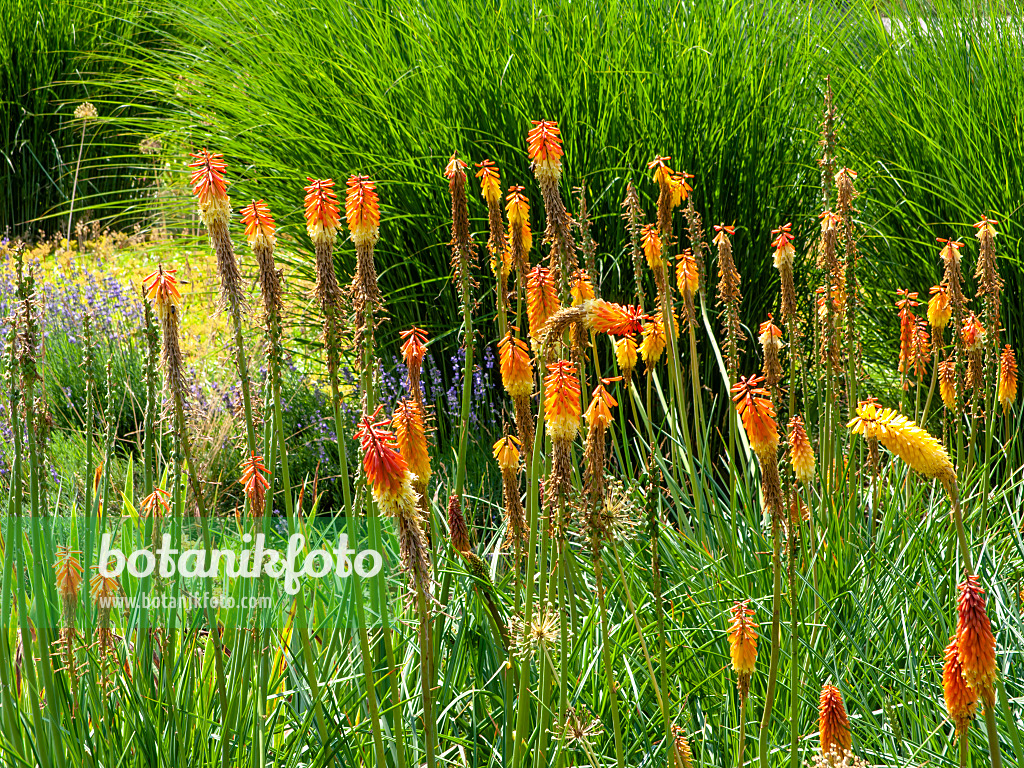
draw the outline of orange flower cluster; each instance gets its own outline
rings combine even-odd
[[[588,408],[584,415],[588,425],[592,429],[605,430],[612,423],[613,419],[610,409],[619,405],[612,395],[607,391],[606,386],[623,377],[615,377],[613,378],[602,378],[592,394],[592,399]]]
[[[577,269],[573,276],[570,287],[570,291],[572,298],[573,306],[579,306],[586,302],[595,298],[595,294],[594,289],[586,272],[581,269]]]
[[[226,188],[228,183],[224,175],[226,167],[222,154],[209,152],[205,147],[198,153],[189,155],[196,160],[187,167],[194,169],[189,176],[193,194],[197,199],[201,219],[208,228],[219,223],[226,224],[230,217],[230,203]]]
[[[63,601],[76,600],[79,594],[83,573],[83,569],[75,554],[82,554],[77,551],[71,551],[67,546],[59,546],[54,567],[56,572],[56,588]]]
[[[389,420],[375,421],[383,408],[379,406],[372,416],[364,416],[355,434],[363,452],[363,468],[375,499],[383,514],[396,517],[415,516],[416,498],[412,485],[412,478],[406,459],[396,450],[394,437],[388,429]]]
[[[833,754],[841,758],[851,749],[852,743],[848,717],[841,693],[835,686],[826,683],[821,692],[819,702],[819,733],[821,750],[823,755]]]
[[[916,332],[916,320],[912,309],[918,305],[916,292],[909,292],[904,289],[898,289],[898,298],[896,305],[899,314],[900,328],[900,348],[898,370],[903,376],[903,389],[908,387],[906,377],[911,371],[915,354]]]
[[[1015,402],[1017,395],[1017,366],[1013,350],[1008,343],[1003,350],[1000,357],[1000,372],[998,388],[998,399],[1003,408],[1004,413],[1008,412],[1011,405]]]
[[[352,239],[357,247],[367,244],[375,244],[379,238],[379,227],[380,221],[379,200],[375,185],[368,175],[351,175],[346,182],[346,218]]]
[[[513,471],[518,469],[521,456],[520,451],[520,443],[517,437],[511,436],[504,436],[494,443],[493,448],[493,455],[502,471]]]
[[[946,708],[949,715],[955,726],[956,737],[962,737],[974,716],[977,708],[977,693],[965,682],[956,636],[953,636],[945,650],[943,672],[943,689]]]
[[[927,313],[929,324],[941,334],[947,325],[951,317],[952,313],[951,302],[945,285],[937,285],[930,288],[931,297],[928,303],[928,308]]]
[[[978,694],[988,708],[994,704],[994,685],[996,677],[996,644],[987,614],[984,593],[977,576],[972,575],[959,585],[958,620],[955,638],[964,680],[970,688]]]
[[[793,236],[791,233],[791,223],[786,223],[782,227],[772,230],[772,234],[776,238],[772,241],[774,266],[780,269],[785,265],[792,267],[795,250],[793,243]]]
[[[541,332],[548,320],[560,308],[558,293],[553,273],[548,269],[539,264],[528,274],[527,285],[527,306],[530,336],[534,340],[539,342]]]
[[[779,442],[778,427],[775,417],[775,410],[767,391],[759,385],[764,382],[765,376],[756,376],[748,378],[741,377],[731,390],[733,403],[741,417],[751,448],[759,458],[775,459]]]
[[[140,502],[141,517],[160,517],[170,514],[170,509],[167,499],[171,496],[164,490],[158,487]]]
[[[961,332],[961,337],[966,351],[970,352],[979,351],[985,340],[985,329],[974,312],[970,312],[965,319]]]
[[[749,600],[735,601],[730,610],[730,621],[728,638],[732,667],[738,678],[737,683],[741,697],[745,697],[748,691],[750,675],[754,672],[757,654],[758,626],[753,617],[756,613],[749,606]]]
[[[307,177],[309,184],[305,188],[304,210],[308,235],[315,246],[328,246],[334,243],[340,224],[340,213],[336,194],[334,190],[335,182],[331,179],[315,179]]]
[[[667,339],[663,322],[660,318],[649,318],[642,324],[642,341],[640,347],[640,352],[648,371],[658,362],[667,345]]]
[[[677,257],[676,271],[677,287],[683,297],[691,301],[698,289],[699,279],[696,262],[692,250],[688,248],[683,250]]]
[[[790,459],[797,480],[802,483],[808,483],[812,481],[816,462],[814,452],[804,427],[801,415],[795,415],[790,419],[789,428],[789,437]]]
[[[242,222],[245,227],[245,236],[250,246],[254,249],[261,247],[273,247],[275,240],[276,225],[268,207],[263,200],[253,200],[250,205],[243,207],[241,211]]]
[[[416,327],[400,332],[400,336],[404,341],[401,347],[403,360],[408,370],[414,370],[419,371],[426,353],[427,334],[425,330]]]
[[[626,336],[641,332],[645,316],[639,306],[622,305],[600,299],[593,299],[585,305],[587,325],[595,332],[617,336]]]
[[[637,343],[635,337],[631,335],[620,338],[615,341],[615,352],[618,365],[624,379],[629,382],[632,372],[636,366],[638,357]]]
[[[242,461],[240,467],[242,472],[240,481],[249,504],[250,514],[258,517],[263,515],[265,494],[271,486],[265,475],[269,472],[263,463],[263,457],[251,452],[249,458]]]
[[[543,187],[545,183],[552,186],[557,183],[561,173],[561,164],[564,153],[559,129],[556,122],[547,120],[531,121],[533,128],[528,132],[527,143],[528,155],[533,164],[534,172]]]
[[[641,232],[642,245],[648,265],[655,273],[659,273],[663,265],[662,252],[662,243],[657,226],[648,224],[644,226]]]
[[[504,387],[511,397],[529,397],[533,391],[533,369],[528,345],[524,341],[513,336],[511,329],[498,345],[499,349],[500,367]]]
[[[530,226],[530,210],[529,201],[523,193],[525,187],[513,185],[509,187],[506,197],[506,210],[510,232],[518,230],[521,240],[524,258],[532,246],[532,234]]]
[[[406,461],[409,469],[416,477],[415,484],[420,489],[425,488],[432,473],[426,438],[423,413],[417,400],[410,399],[399,402],[392,417],[392,427],[395,431],[397,444],[401,455]]]
[[[578,432],[581,415],[581,395],[580,384],[573,364],[566,360],[559,360],[547,366],[548,374],[545,378],[545,418],[548,434],[554,442],[568,442],[574,439]]]
[[[151,301],[154,311],[161,322],[166,321],[172,307],[180,307],[182,299],[175,276],[177,269],[166,269],[159,265],[158,269],[144,278],[143,285],[147,299]]]

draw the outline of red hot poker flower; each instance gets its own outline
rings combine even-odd
[[[542,120],[540,121],[531,121],[534,127],[528,132],[528,155],[531,161],[538,163],[551,163],[558,165],[564,154],[561,143],[560,130],[555,121]]]
[[[305,193],[304,210],[308,233],[315,245],[333,243],[340,225],[340,215],[336,194],[334,190],[335,182],[331,179],[314,179],[306,177],[310,184],[304,188]]]
[[[200,206],[205,207],[215,202],[223,202],[227,200],[226,187],[228,183],[224,176],[226,166],[221,153],[211,153],[205,148],[198,153],[189,155],[196,160],[188,166],[193,169],[190,178],[193,193],[197,198]]]
[[[779,444],[778,428],[775,418],[774,407],[766,390],[760,386],[765,376],[755,376],[750,378],[742,377],[732,388],[732,399],[742,419],[751,447],[759,457],[776,453]]]
[[[366,175],[351,175],[346,182],[346,215],[347,223],[352,235],[352,239],[357,246],[376,242],[379,236],[380,213],[378,196],[374,182]]]
[[[276,224],[267,206],[263,200],[253,200],[250,204],[242,208],[241,213],[242,221],[245,227],[245,235],[251,247],[261,238],[272,242],[275,236]]]

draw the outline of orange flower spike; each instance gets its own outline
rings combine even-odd
[[[415,474],[419,482],[426,485],[432,473],[422,412],[417,402],[413,400],[403,400],[397,406],[392,418],[392,427],[395,431],[397,444],[401,455],[405,460],[410,471]]]
[[[941,332],[947,325],[952,315],[952,311],[950,299],[945,286],[939,285],[930,287],[931,298],[928,303],[927,315],[929,324]]]
[[[395,448],[395,439],[388,428],[389,420],[376,421],[383,407],[379,405],[372,416],[364,416],[355,434],[363,452],[363,468],[382,512],[390,516],[398,516],[416,508],[416,501],[411,485],[411,477],[407,462]]]
[[[587,274],[581,269],[577,269],[574,274],[570,289],[574,307],[582,304],[586,301],[594,299],[595,295],[593,287]]]
[[[532,246],[532,234],[530,226],[530,210],[529,201],[523,193],[525,187],[514,185],[509,187],[506,197],[506,211],[510,229],[520,229],[524,253],[528,253]]]
[[[974,224],[973,227],[978,230],[976,237],[980,240],[987,236],[995,237],[998,233],[994,227],[1000,222],[983,217],[980,221]]]
[[[165,321],[172,306],[179,307],[182,300],[175,276],[177,269],[164,269],[161,264],[158,269],[144,278],[143,285],[147,299],[151,301],[154,310],[159,320]]]
[[[56,587],[58,594],[65,598],[70,597],[77,598],[82,581],[83,569],[75,555],[81,552],[69,550],[67,546],[59,546],[54,567],[56,574]]]
[[[581,414],[581,393],[579,381],[575,374],[575,366],[567,360],[559,360],[547,366],[549,372],[545,379],[545,418],[548,434],[553,441],[571,441],[577,436]]]
[[[677,285],[680,292],[683,296],[692,296],[696,294],[699,280],[696,263],[692,250],[688,248],[683,250],[677,257],[676,271]]]
[[[538,164],[552,164],[557,167],[564,154],[561,143],[560,130],[555,121],[542,120],[540,121],[531,121],[534,127],[529,131],[527,140],[528,146],[528,155],[531,161]]]
[[[538,264],[528,275],[527,284],[527,305],[530,334],[531,338],[539,341],[539,334],[549,319],[560,307],[557,289],[553,274],[550,270]]]
[[[923,379],[926,373],[931,353],[931,335],[928,330],[928,325],[925,321],[918,319],[916,326],[916,336],[914,350],[914,375],[919,381]]]
[[[774,456],[779,444],[778,427],[775,418],[775,411],[767,391],[760,386],[765,376],[755,376],[749,378],[743,377],[731,388],[732,399],[741,418],[751,447],[758,456]]]
[[[588,408],[584,415],[590,429],[598,428],[605,429],[612,423],[613,419],[610,409],[619,405],[612,395],[607,391],[606,386],[615,381],[620,381],[623,377],[603,378],[592,394],[592,399]]]
[[[222,153],[211,153],[205,148],[198,153],[189,155],[196,161],[187,166],[193,169],[190,176],[190,183],[192,187],[192,193],[196,197],[201,210],[222,208],[228,202],[227,183],[224,173],[226,168]]]
[[[419,369],[425,356],[426,352],[427,332],[420,328],[414,326],[413,328],[400,332],[400,336],[404,341],[401,347],[402,356],[407,369]]]
[[[262,242],[272,245],[275,239],[276,225],[268,207],[263,200],[253,200],[250,205],[243,207],[241,211],[242,222],[245,227],[245,235],[250,246],[253,247]]]
[[[954,635],[945,650],[943,672],[943,689],[946,708],[950,718],[954,722],[956,737],[962,737],[969,727],[977,708],[977,694],[965,681],[956,637]]]
[[[90,594],[94,602],[102,609],[106,609],[114,607],[114,598],[121,589],[120,585],[117,579],[113,577],[108,577],[98,573],[90,579]],[[97,565],[92,567],[96,569]]]
[[[960,259],[959,251],[965,244],[960,241],[942,238],[936,238],[936,241],[944,245],[940,252],[940,256],[944,263],[959,263]]]
[[[912,309],[918,305],[916,292],[909,292],[904,289],[897,289],[898,298],[896,302],[900,323],[900,348],[898,368],[900,373],[906,375],[910,373],[913,364],[914,348],[916,337],[916,321]],[[906,379],[904,380],[904,389],[907,385]]]
[[[793,236],[791,233],[791,223],[786,223],[782,227],[772,230],[772,234],[776,238],[772,241],[774,264],[777,269],[784,263],[792,266],[795,250],[793,243]]]
[[[978,351],[984,343],[986,334],[984,327],[974,313],[970,312],[966,318],[963,327],[961,331],[962,339],[965,349],[969,352]]]
[[[496,441],[493,446],[493,455],[502,470],[508,471],[518,469],[521,455],[520,450],[521,445],[519,439],[513,436],[505,436]]]
[[[358,246],[365,244],[375,244],[379,238],[379,227],[380,221],[379,200],[375,185],[368,175],[351,175],[346,182],[346,218],[353,242]]]
[[[688,198],[689,194],[693,188],[687,181],[694,178],[694,175],[682,172],[672,173],[668,180],[671,192],[671,205],[673,208],[677,207]]]
[[[959,585],[958,616],[956,639],[964,680],[981,698],[987,707],[994,704],[994,684],[996,677],[996,642],[991,630],[991,624],[987,614],[984,593],[977,576],[969,576]]]
[[[268,471],[263,462],[263,457],[252,453],[249,458],[243,461],[240,466],[242,471],[240,482],[242,484],[244,493],[249,503],[250,513],[259,516],[263,514],[265,493],[270,487],[270,482],[265,478]]]
[[[721,225],[714,225],[714,230],[717,234],[713,237],[713,243],[717,246],[730,237],[735,236],[735,226]]]
[[[154,488],[153,492],[144,498],[140,504],[141,516],[160,517],[170,514],[170,507],[167,501],[170,497],[169,493],[160,488]]]
[[[733,670],[738,676],[749,676],[754,672],[757,654],[758,624],[753,618],[755,611],[749,608],[749,600],[735,602],[730,609],[730,619],[728,639]]]
[[[834,686],[827,684],[822,689],[819,702],[819,735],[822,754],[833,754],[841,758],[851,749],[852,743],[848,718],[842,696],[838,689]]]
[[[789,428],[789,437],[790,459],[797,480],[805,484],[813,481],[815,465],[815,456],[804,426],[802,416],[796,415],[790,419]]]
[[[308,234],[315,245],[322,245],[333,244],[340,225],[340,215],[336,194],[334,190],[335,182],[331,179],[314,179],[306,177],[310,184],[305,187],[304,210]]]
[[[667,163],[671,160],[671,156],[662,156],[658,155],[652,160],[647,163],[648,170],[653,170],[652,181],[660,185],[663,183],[670,183],[675,173]]]
[[[514,337],[511,331],[498,343],[499,349],[500,367],[503,385],[510,396],[514,397],[521,396],[529,397],[533,391],[533,368],[528,345],[524,341]]]
[[[662,253],[662,242],[656,226],[652,224],[644,226],[641,232],[642,245],[648,265],[652,270],[657,271],[663,266]]]
[[[622,305],[600,299],[594,299],[587,305],[587,325],[596,333],[600,333],[619,336],[631,335],[642,331],[645,316],[639,306]]]
[[[774,324],[771,313],[769,313],[769,319],[759,325],[759,340],[763,347],[770,345],[778,348],[782,348],[782,330]]]
[[[1016,401],[1017,393],[1017,366],[1013,350],[1008,343],[1000,355],[1000,372],[998,388],[998,399],[1003,408],[1004,413],[1008,412],[1012,404]]]
[[[480,181],[482,197],[491,205],[498,205],[501,196],[500,177],[500,173],[498,168],[494,162],[485,158],[482,162],[473,164],[478,169],[475,175]]]

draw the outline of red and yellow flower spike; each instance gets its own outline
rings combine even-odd
[[[521,447],[519,439],[510,435],[506,435],[495,442],[493,446],[493,456],[496,460],[500,468],[504,471],[514,471],[518,469],[521,457],[520,448]]]
[[[547,366],[549,372],[545,378],[545,420],[548,434],[554,442],[570,442],[577,436],[581,414],[581,390],[575,367],[569,360],[559,360]]]
[[[529,159],[539,166],[545,165],[549,168],[558,169],[564,153],[561,141],[560,130],[555,121],[545,120],[535,121],[530,121],[534,127],[528,132],[527,142]]]
[[[750,600],[737,601],[731,606],[728,638],[732,668],[737,677],[737,684],[741,698],[745,698],[749,690],[749,679],[755,669],[757,653],[758,625],[754,617],[755,611],[749,607]]]
[[[108,610],[114,607],[114,599],[119,592],[121,592],[121,588],[117,578],[105,576],[99,572],[90,579],[90,594],[94,602],[100,610]],[[93,566],[94,569],[99,567]]]
[[[170,514],[170,508],[168,500],[170,497],[169,493],[162,488],[156,487],[153,491],[140,502],[140,517],[152,517],[156,518],[165,516]]]
[[[416,508],[416,500],[411,481],[411,474],[406,460],[396,449],[395,438],[388,428],[390,420],[377,420],[384,407],[379,405],[373,414],[363,417],[355,434],[363,452],[363,468],[378,505],[385,515],[399,517]]]
[[[596,333],[620,336],[631,335],[642,331],[643,323],[645,316],[639,306],[623,305],[606,301],[602,299],[593,299],[585,304],[586,318],[586,325]]]
[[[852,744],[849,721],[841,693],[835,686],[826,683],[821,691],[819,703],[819,729],[820,747],[823,755],[831,754],[842,759],[851,748]]]
[[[560,307],[558,292],[553,273],[548,269],[539,264],[528,274],[527,285],[527,306],[530,336],[535,341],[540,342],[541,332],[548,320]]]
[[[900,347],[898,367],[899,373],[903,375],[903,388],[908,389],[907,377],[910,373],[913,366],[913,362],[916,338],[916,319],[912,309],[918,305],[916,292],[909,292],[904,289],[897,289],[898,298],[896,302],[900,324]]]
[[[996,644],[986,610],[986,600],[977,575],[970,575],[959,585],[958,616],[956,640],[964,680],[978,695],[987,707],[994,705],[994,685],[996,677]]]
[[[778,427],[775,417],[775,411],[768,392],[760,385],[765,381],[765,376],[754,376],[749,378],[741,377],[731,390],[732,398],[737,411],[741,417],[751,448],[759,458],[768,458],[775,460],[779,442]]]
[[[615,340],[615,347],[616,359],[620,370],[625,381],[629,382],[632,372],[636,366],[638,358],[638,348],[636,340],[633,335],[628,335]]]
[[[793,236],[791,232],[791,223],[786,223],[782,227],[772,230],[772,235],[775,236],[772,242],[774,266],[779,269],[786,265],[792,267],[795,250],[793,243]]]
[[[958,240],[942,238],[936,238],[936,241],[943,244],[943,248],[940,251],[940,256],[944,264],[959,264],[960,260],[959,250],[964,246],[963,242]]]
[[[595,297],[594,289],[586,272],[581,269],[577,269],[574,274],[571,282],[570,289],[573,306],[577,306],[581,305],[586,301],[593,300]]]
[[[346,182],[346,218],[353,242],[358,246],[365,244],[375,245],[379,237],[379,228],[380,222],[379,199],[374,182],[367,175],[351,175]]]
[[[987,237],[995,238],[998,233],[994,227],[1000,223],[997,221],[984,217],[972,226],[978,230],[976,237],[981,240]]]
[[[305,187],[304,211],[308,234],[315,246],[330,245],[334,243],[340,224],[340,213],[333,179],[315,179],[307,177],[309,185]]]
[[[790,459],[796,479],[800,482],[806,484],[813,481],[816,459],[804,426],[802,417],[794,414],[789,423],[789,437]]]
[[[605,388],[612,383],[622,380],[621,376],[607,378],[602,378],[592,394],[592,399],[584,416],[590,429],[606,429],[612,423],[613,419],[610,409],[619,405],[612,395]]]
[[[937,285],[930,288],[931,297],[928,303],[927,315],[929,324],[941,334],[947,325],[952,315],[952,311],[950,299],[947,291],[944,285]]]
[[[407,330],[400,332],[400,336],[403,340],[401,351],[407,370],[416,372],[416,381],[426,353],[427,332],[423,329],[414,326]]]
[[[182,299],[175,276],[177,269],[166,269],[160,264],[157,270],[144,277],[143,286],[147,299],[151,302],[155,313],[161,322],[165,322],[172,307],[180,307]]]
[[[480,181],[481,187],[481,194],[485,201],[490,205],[497,205],[500,201],[501,194],[500,173],[496,164],[489,159],[485,159],[480,162],[473,165],[478,169],[475,175]]]
[[[663,266],[662,251],[662,242],[656,225],[650,224],[644,226],[641,232],[642,245],[648,265],[651,269],[657,273]]]
[[[264,465],[262,456],[251,453],[248,459],[243,460],[240,466],[242,472],[240,481],[249,504],[251,514],[258,517],[263,515],[265,494],[270,487],[270,483],[266,477],[268,470]]]
[[[503,385],[510,396],[515,397],[528,397],[532,395],[534,382],[533,369],[529,348],[525,341],[514,337],[511,329],[498,345],[499,349],[500,367]]]
[[[640,347],[640,354],[649,373],[653,366],[659,361],[667,345],[667,340],[662,318],[649,318],[642,325],[642,341]]]
[[[56,572],[56,587],[58,595],[62,598],[62,602],[75,601],[78,597],[82,581],[83,569],[75,555],[81,552],[71,550],[65,546],[58,546],[54,568]]]
[[[956,738],[962,738],[968,729],[977,709],[978,698],[976,693],[965,681],[955,634],[944,651],[943,690],[946,708],[950,718],[954,722]]]
[[[652,177],[652,181],[660,185],[670,183],[675,173],[667,162],[671,160],[671,156],[664,156],[656,155],[652,160],[647,163],[647,169],[653,171]]]
[[[965,319],[961,332],[961,336],[964,347],[968,352],[974,352],[980,350],[984,343],[986,334],[984,327],[974,312],[970,312]]]
[[[432,473],[430,460],[427,444],[423,413],[417,401],[409,399],[399,402],[392,417],[392,427],[395,432],[397,445],[401,456],[405,458],[408,468],[416,477],[415,485],[421,489],[425,488]]]
[[[209,227],[212,222],[227,222],[230,217],[230,204],[226,189],[228,184],[224,175],[226,167],[222,154],[209,152],[205,147],[199,153],[189,154],[194,160],[188,167],[193,169],[190,176],[190,182],[193,194],[197,199],[201,220]]]
[[[266,247],[273,247],[276,239],[276,225],[268,207],[263,200],[254,200],[248,205],[243,207],[241,211],[241,217],[245,230],[245,235],[251,248]]]
[[[1010,345],[1006,344],[1000,356],[1000,371],[998,387],[998,399],[1003,408],[1004,413],[1007,413],[1017,397],[1017,366],[1013,350]]]

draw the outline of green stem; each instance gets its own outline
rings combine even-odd
[[[761,768],[768,768],[768,738],[776,687],[780,650],[781,576],[781,548],[779,524],[773,511],[773,560],[773,599],[769,672],[763,713],[759,733],[759,759]]]

